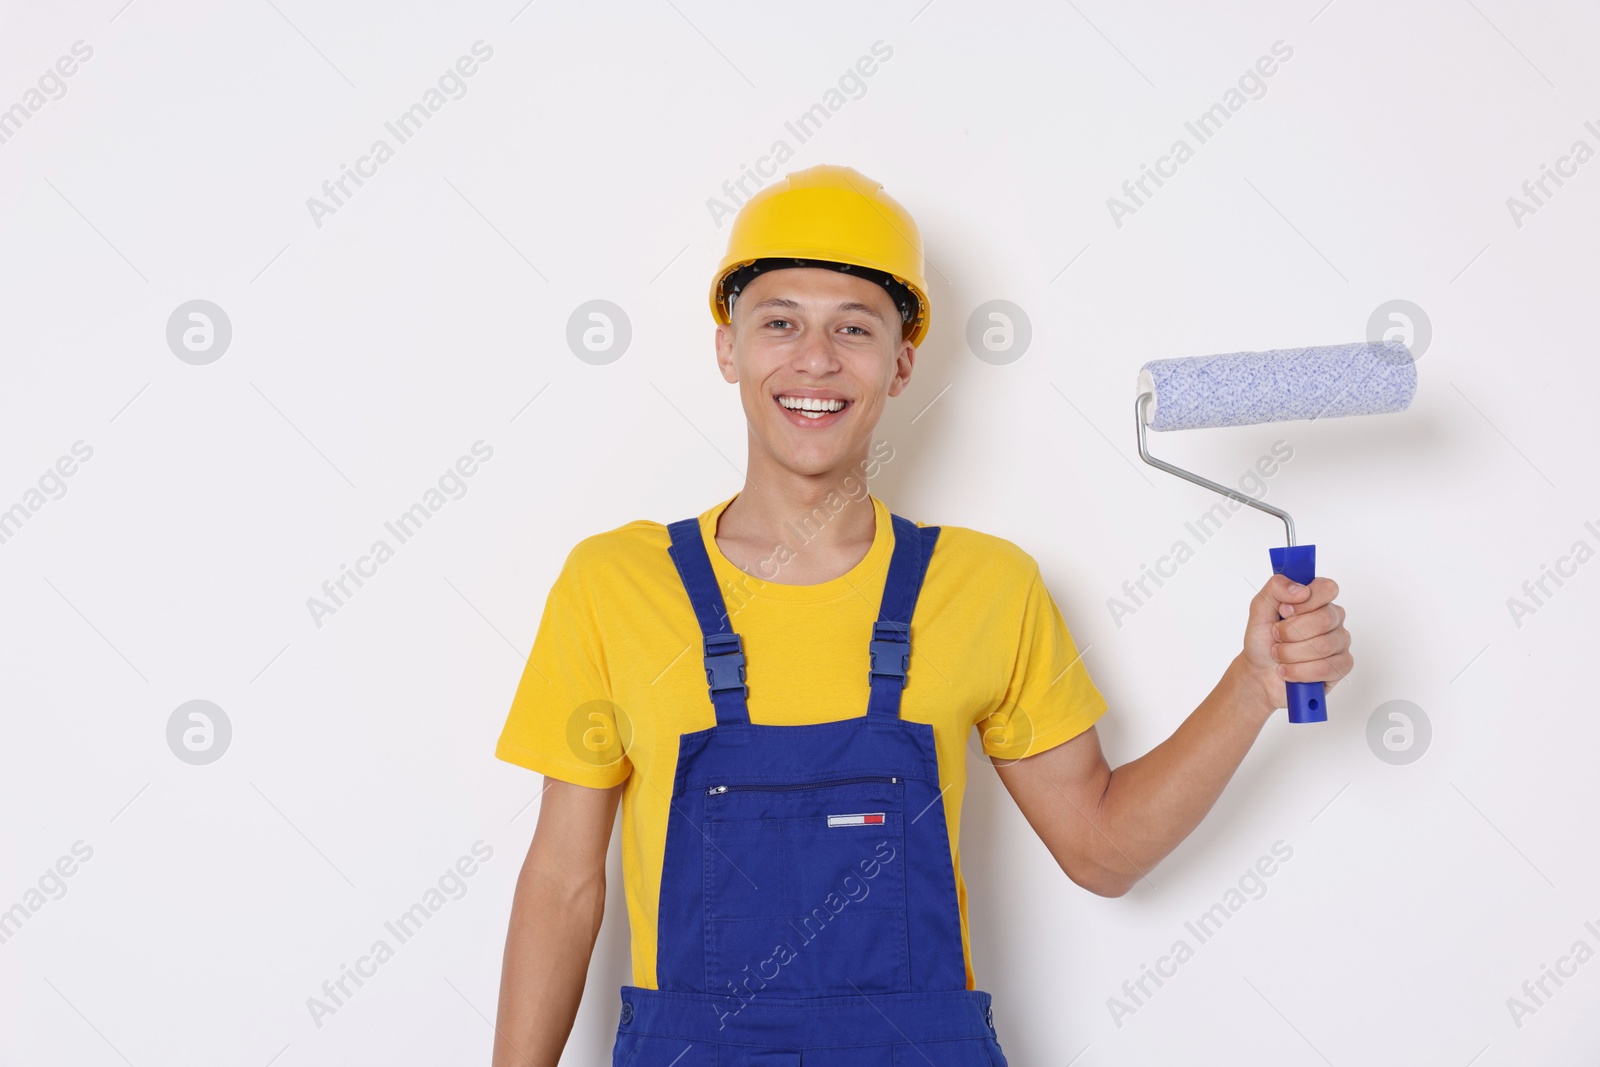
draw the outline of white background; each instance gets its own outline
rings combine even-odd
[[[915,213],[927,240],[934,323],[911,384],[878,428],[896,451],[872,490],[902,515],[1006,536],[1037,557],[1112,710],[1099,727],[1113,764],[1136,757],[1173,731],[1231,659],[1281,526],[1244,511],[1120,628],[1105,605],[1216,499],[1136,461],[1131,409],[1135,371],[1147,359],[1362,340],[1382,304],[1411,300],[1432,324],[1415,403],[1405,414],[1154,437],[1157,454],[1229,482],[1280,439],[1296,450],[1270,484],[1341,588],[1358,664],[1321,727],[1272,722],[1203,826],[1126,898],[1097,899],[1062,876],[989,769],[974,761],[963,834],[976,969],[1012,1064],[1592,1064],[1600,1050],[1600,962],[1591,961],[1518,1027],[1505,1002],[1600,922],[1591,673],[1600,564],[1590,560],[1517,626],[1506,602],[1600,523],[1591,462],[1599,161],[1586,164],[1518,227],[1505,201],[1600,123],[1600,16],[1580,5],[1479,0],[1206,5],[742,4],[655,0],[611,12],[548,3],[327,5],[109,0],[86,5],[8,5],[0,31],[0,107],[10,107],[80,39],[94,54],[0,149],[0,507],[11,507],[80,439],[94,455],[0,547],[1,908],[12,906],[80,839],[94,853],[0,950],[0,1059],[9,1064],[487,1064],[511,886],[535,824],[540,777],[491,757],[551,581],[575,540],[633,519],[692,515],[740,487],[745,431],[735,392],[714,371],[705,288],[727,237],[706,203],[782,137],[797,151],[787,170],[824,162],[855,165]],[[305,1005],[479,839],[494,850],[466,887],[320,1028]],[[354,597],[317,627],[305,604],[480,439],[494,456]],[[305,204],[480,39],[494,56],[320,228]],[[1279,840],[1294,853],[1213,939],[1119,1026],[1108,1004]],[[606,1063],[629,963],[616,852],[608,911],[565,1064]],[[222,706],[234,733],[223,759],[192,767],[167,748],[168,717],[193,698]],[[209,366],[179,361],[164,337],[172,310],[197,297],[225,309],[232,346]],[[593,298],[625,308],[633,341],[612,364],[582,362],[565,342],[568,315]],[[1423,759],[1390,766],[1368,748],[1368,716],[1396,698],[1423,708],[1434,734]],[[994,298],[1026,310],[1032,345],[1004,366],[979,361],[964,340],[968,316]],[[1278,40],[1294,53],[1208,144],[1184,131]],[[784,131],[880,39],[893,55],[807,144]],[[1119,228],[1106,201],[1182,136],[1196,155]]]

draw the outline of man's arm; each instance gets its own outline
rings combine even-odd
[[[547,778],[534,835],[516,884],[504,957],[492,1062],[495,1067],[556,1067],[574,1021],[603,914],[606,891],[606,856],[622,785],[603,790]]]
[[[1094,727],[1067,742],[996,769],[1004,785],[1070,879],[1099,896],[1121,896],[1179,844],[1203,819],[1275,710],[1287,706],[1285,681],[1324,681],[1330,689],[1354,667],[1343,607],[1333,603],[1338,585],[1326,578],[1315,578],[1308,589],[1276,574],[1251,601],[1243,647],[1212,691],[1169,738],[1143,756],[1113,770],[1106,763]]]

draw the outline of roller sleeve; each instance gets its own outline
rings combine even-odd
[[[1417,389],[1416,367],[1409,349],[1400,341],[1387,341],[1155,360],[1140,368],[1139,391],[1153,393],[1154,401],[1146,410],[1147,427],[1158,431],[1191,429],[1398,412],[1408,407]]]

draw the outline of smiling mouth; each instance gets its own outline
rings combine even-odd
[[[845,409],[851,403],[846,400],[779,395],[775,398],[778,404],[786,409],[809,419],[816,420]]]

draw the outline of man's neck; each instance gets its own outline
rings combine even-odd
[[[721,514],[714,535],[725,556],[742,570],[781,584],[812,585],[837,578],[858,564],[870,550],[876,534],[876,513],[858,469],[853,467],[851,477],[807,476],[780,469],[763,473],[759,478],[749,477],[741,491]],[[773,559],[778,562],[777,575],[773,574]]]

